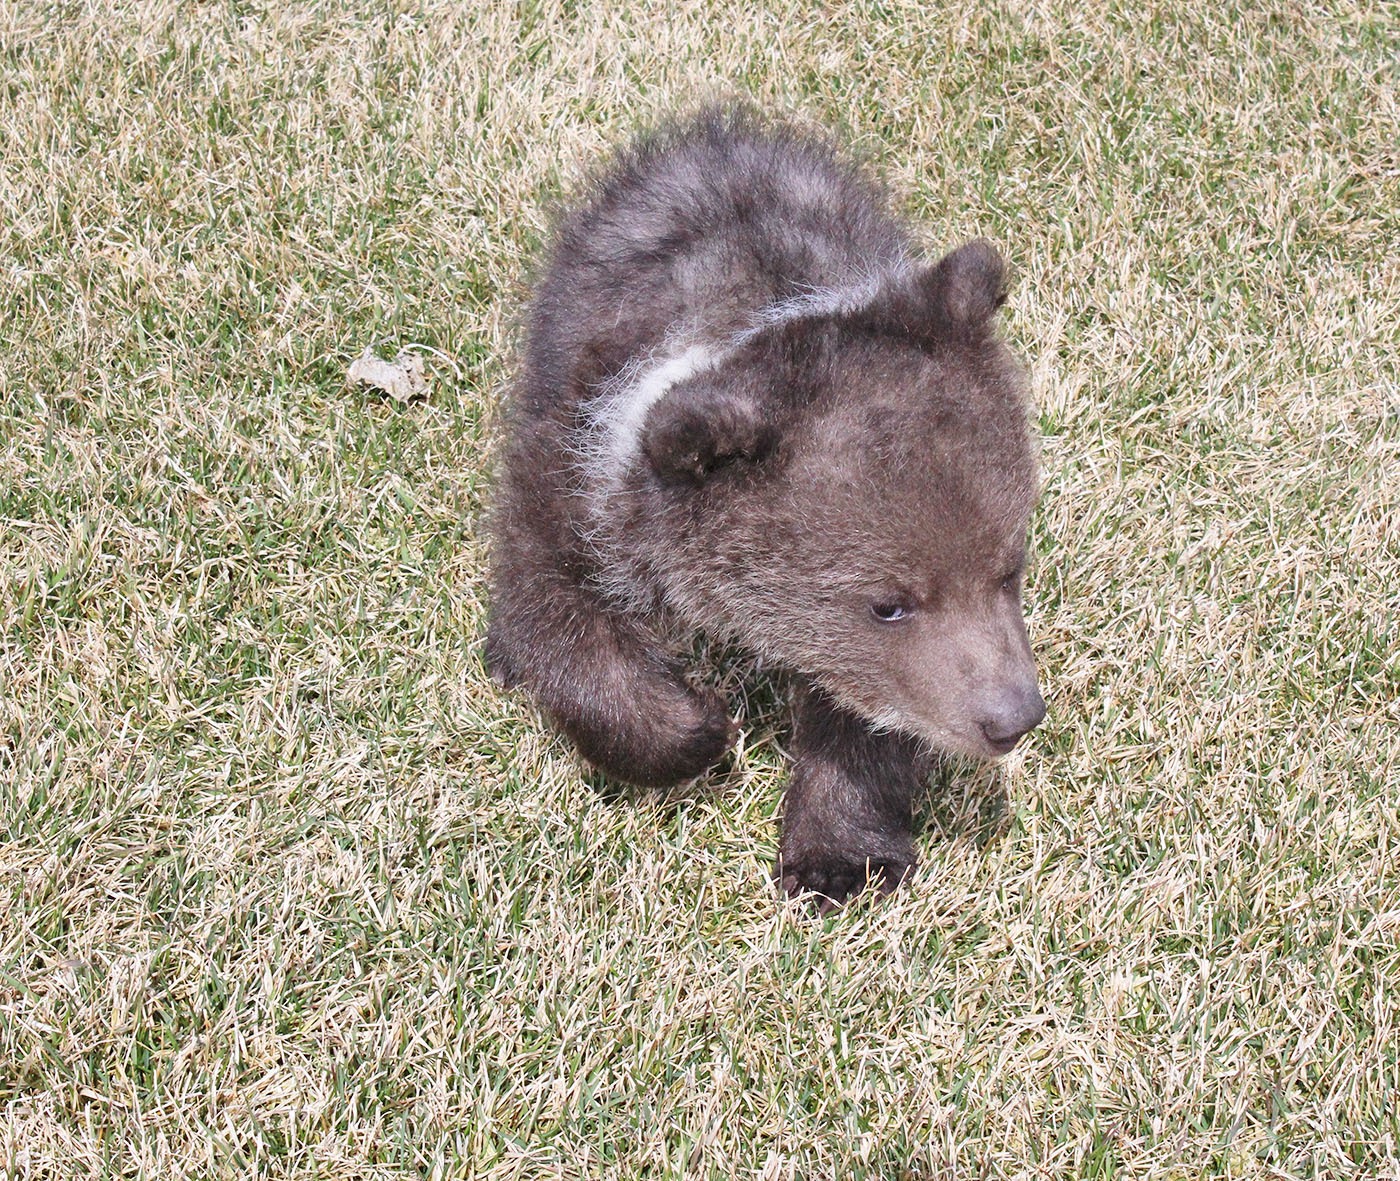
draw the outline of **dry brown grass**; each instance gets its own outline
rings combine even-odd
[[[0,1172],[16,1177],[1399,1177],[1400,695],[1400,496],[1400,19],[1385,5],[853,4],[558,3],[0,3]],[[481,668],[481,503],[511,327],[552,200],[631,127],[734,90],[838,128],[888,175],[937,248],[979,232],[1003,244],[1020,272],[1008,329],[1034,365],[1047,479],[1028,598],[1052,713],[1034,741],[995,775],[954,770],[933,790],[919,878],[892,904],[810,924],[781,912],[766,884],[783,768],[779,702],[759,685],[736,767],[693,800],[610,803],[521,701],[495,692]],[[368,345],[428,349],[432,396],[405,408],[344,387],[344,367]]]

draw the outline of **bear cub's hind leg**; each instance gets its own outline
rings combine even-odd
[[[782,890],[790,896],[812,893],[820,896],[820,910],[825,914],[871,884],[885,894],[892,892],[917,864],[912,834],[912,796],[931,770],[931,759],[918,739],[892,732],[873,732],[865,721],[839,707],[818,688],[807,686],[799,691],[792,744],[794,770],[785,795],[780,855],[774,874]]]

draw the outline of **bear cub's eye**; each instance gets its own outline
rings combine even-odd
[[[872,615],[878,620],[885,623],[892,623],[905,619],[913,613],[913,608],[904,603],[895,601],[877,602],[871,605]]]

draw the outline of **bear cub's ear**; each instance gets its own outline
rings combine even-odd
[[[984,326],[993,314],[1005,301],[1007,294],[1007,267],[997,250],[987,240],[975,239],[952,251],[920,275],[917,281],[928,313],[937,325],[958,330],[977,330]]]
[[[650,408],[642,429],[641,448],[654,471],[666,482],[701,485],[719,470],[738,462],[763,460],[775,447],[779,437],[775,426],[764,419],[763,405],[744,393],[717,387],[703,379],[678,386]]]

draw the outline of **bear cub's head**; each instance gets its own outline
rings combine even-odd
[[[1005,266],[991,245],[973,241],[933,265],[890,277],[857,306],[820,307],[752,332],[732,353],[675,386],[650,408],[639,439],[656,495],[653,537],[665,540],[653,559],[668,601],[696,625],[722,631],[816,681],[844,705],[875,724],[921,736],[941,749],[984,757],[1003,755],[1045,715],[1022,612],[1021,589],[1028,523],[1039,490],[1024,374],[991,325],[1005,290]]]

